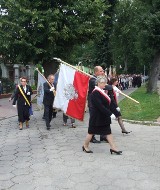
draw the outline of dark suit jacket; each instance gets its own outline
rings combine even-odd
[[[19,106],[28,105],[25,99],[21,93],[18,87],[17,86],[14,97],[13,104],[14,105],[15,105],[17,100],[17,104],[18,106],[21,105]],[[26,92],[24,91],[22,85],[20,85],[21,88],[24,94],[30,103],[31,101],[31,95],[33,94],[31,86],[27,85],[26,86]],[[28,92],[30,92],[30,95],[27,95]]]
[[[50,87],[48,83],[46,81],[43,85],[44,87],[44,91],[43,104],[46,105],[53,105],[54,97],[53,91],[50,91]]]
[[[106,85],[104,89],[105,90],[109,91],[108,92],[108,96],[110,97],[111,101],[110,105],[110,109],[114,114],[114,109],[115,111],[118,106],[117,104],[115,95],[113,89],[112,85]]]
[[[89,126],[102,126],[107,124],[111,124],[111,120],[110,115],[111,117],[112,113],[110,110],[110,105],[108,100],[99,92],[95,90],[95,91],[92,92],[91,96],[91,100],[90,113]]]
[[[91,94],[95,87],[96,78],[98,77],[95,76],[91,78],[90,77],[89,84],[88,97],[88,106],[90,109],[91,103]],[[94,77],[95,77],[95,78],[94,79]]]

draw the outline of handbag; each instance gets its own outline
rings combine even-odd
[[[32,103],[29,109],[29,112],[30,116],[33,115]]]

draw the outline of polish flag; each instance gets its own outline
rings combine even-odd
[[[44,93],[43,84],[47,81],[44,79],[45,78],[41,76],[39,72],[38,73],[38,78],[37,93],[37,105],[39,109],[42,109],[43,107],[43,99]]]
[[[56,90],[56,94],[53,107],[60,109],[67,115],[73,118],[83,121],[85,109],[86,99],[87,99],[88,87],[90,77],[80,72],[75,69],[64,64],[61,64],[58,81]]]

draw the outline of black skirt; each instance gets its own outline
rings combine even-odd
[[[18,121],[23,123],[23,122],[31,120],[30,119],[29,116],[30,118],[29,109],[30,107],[27,105],[18,105]]]
[[[111,130],[110,125],[104,125],[102,126],[89,126],[88,131],[89,134],[102,135],[107,135],[111,134]]]
[[[121,112],[119,112],[115,109],[114,108],[113,113],[116,117],[116,118],[120,116],[121,116]]]

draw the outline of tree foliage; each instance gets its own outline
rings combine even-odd
[[[109,43],[110,51],[111,51],[114,64],[118,66],[121,65],[123,66],[125,71],[131,73],[136,72],[142,73],[144,65],[145,65],[148,72],[150,69],[150,75],[147,92],[151,92],[156,91],[156,86],[158,77],[160,70],[160,45],[159,47],[160,41],[160,5],[158,0],[133,0],[135,1],[127,0],[119,0],[116,5],[115,14],[113,20],[112,34],[110,36]]]
[[[67,58],[73,47],[76,44],[85,42],[91,39],[95,39],[99,37],[103,34],[103,28],[104,26],[102,21],[106,17],[102,14],[107,8],[104,3],[100,0],[76,0],[78,1],[70,0],[65,1],[61,0],[33,0],[19,0],[15,1],[11,0],[2,0],[1,7],[3,11],[3,14],[1,14],[0,27],[0,41],[1,45],[0,47],[0,51],[4,59],[13,63],[21,63],[26,64],[31,61],[35,64],[39,62],[45,63],[51,61],[53,57]]]

